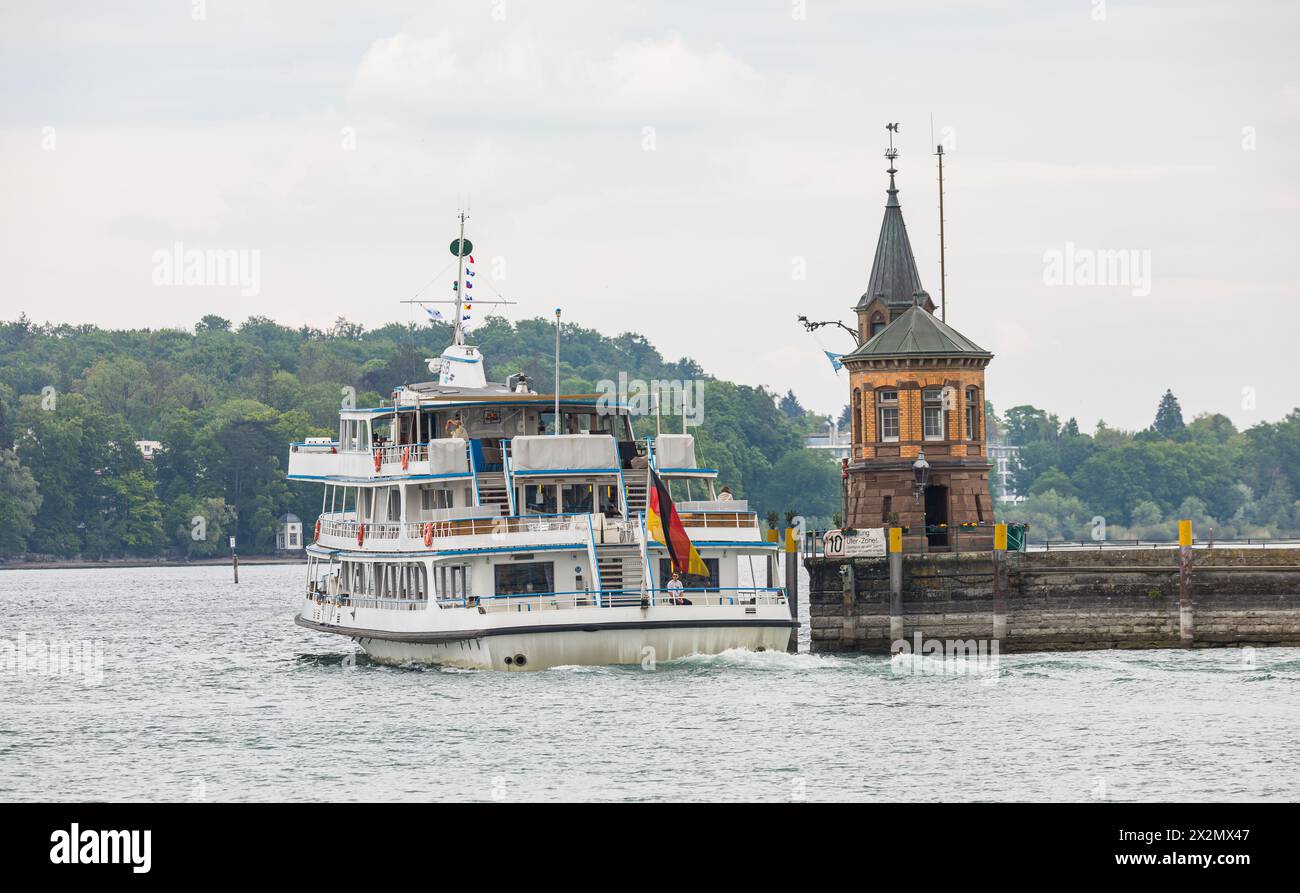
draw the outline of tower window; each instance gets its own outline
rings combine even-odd
[[[966,434],[968,440],[979,440],[979,416],[978,391],[974,388],[968,388],[965,395],[966,399],[965,412]]]
[[[870,337],[873,337],[887,326],[881,313],[877,312],[872,315],[870,323]]]
[[[879,439],[883,442],[897,442],[899,438],[899,417],[898,390],[879,390],[877,394]]]
[[[925,440],[945,440],[945,415],[943,411],[942,388],[926,388],[923,392],[923,436]]]
[[[862,413],[861,390],[856,388],[853,393],[852,419],[853,429],[852,439],[854,444],[859,444],[863,442],[862,421]]]

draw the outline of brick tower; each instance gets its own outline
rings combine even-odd
[[[891,148],[886,157],[890,160],[888,198],[867,289],[856,307],[860,346],[841,359],[850,374],[852,450],[847,471],[844,524],[849,527],[905,526],[914,534],[904,539],[907,551],[922,549],[921,532],[928,528],[925,549],[943,549],[951,544],[947,529],[967,522],[992,523],[984,411],[984,371],[993,356],[934,316],[935,305],[923,289],[898,202],[894,163],[897,153]],[[916,485],[919,458],[929,464],[924,489]]]

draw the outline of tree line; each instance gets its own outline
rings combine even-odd
[[[345,397],[357,406],[379,406],[399,384],[429,380],[425,358],[437,356],[450,340],[450,328],[440,322],[392,324],[370,330],[340,317],[329,329],[284,326],[258,315],[239,324],[208,314],[192,329],[110,330],[88,325],[37,325],[26,317],[0,324],[0,556],[111,557],[204,557],[228,554],[231,535],[243,553],[273,552],[278,518],[293,512],[309,527],[320,510],[321,486],[285,480],[288,444],[303,437],[336,435],[338,413]],[[839,472],[833,460],[802,447],[802,435],[820,423],[815,415],[779,406],[777,396],[766,389],[712,378],[693,359],[667,360],[641,335],[626,333],[613,337],[567,323],[562,334],[561,391],[597,393],[599,383],[625,372],[629,379],[704,382],[702,423],[693,429],[700,463],[719,469],[721,481],[760,512],[802,513],[813,523],[828,523],[839,502]],[[477,328],[471,339],[483,349],[493,381],[520,371],[541,384],[553,379],[554,324],[543,318],[510,322],[492,317]],[[159,441],[163,447],[146,461],[136,441]],[[644,417],[634,423],[639,436],[654,435],[654,418]]]
[[[1300,410],[1294,410],[1277,423],[1261,422],[1241,431],[1223,414],[1203,414],[1186,423],[1177,397],[1168,389],[1159,401],[1151,426],[1139,431],[1121,431],[1100,420],[1092,434],[1082,432],[1073,417],[1062,423],[1058,416],[1031,405],[1013,406],[1000,416],[990,410],[989,419],[1005,442],[1020,447],[1013,471],[1013,489],[1025,497],[1024,502],[996,505],[1000,518],[1029,523],[1031,539],[1171,539],[1179,519],[1192,519],[1198,537],[1234,538],[1295,536],[1300,530]]]

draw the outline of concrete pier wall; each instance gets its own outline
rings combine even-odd
[[[995,553],[902,555],[901,591],[892,608],[888,559],[805,559],[810,576],[809,604],[812,651],[889,653],[892,641],[916,634],[933,639],[997,639],[1001,652],[1122,648],[1180,647],[1189,622],[1192,647],[1235,645],[1300,645],[1300,549],[1194,549],[1191,573],[1191,617],[1181,617],[1178,549],[1124,549],[1052,553],[1005,553],[1005,608],[999,617],[994,591]]]

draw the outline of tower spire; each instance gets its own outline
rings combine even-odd
[[[897,190],[895,182],[895,176],[896,172],[895,163],[899,151],[893,146],[893,135],[899,131],[899,123],[893,123],[887,123],[886,127],[889,134],[889,147],[886,151],[885,156],[889,163],[888,173],[890,178],[888,193],[887,207],[900,207],[897,198]]]

